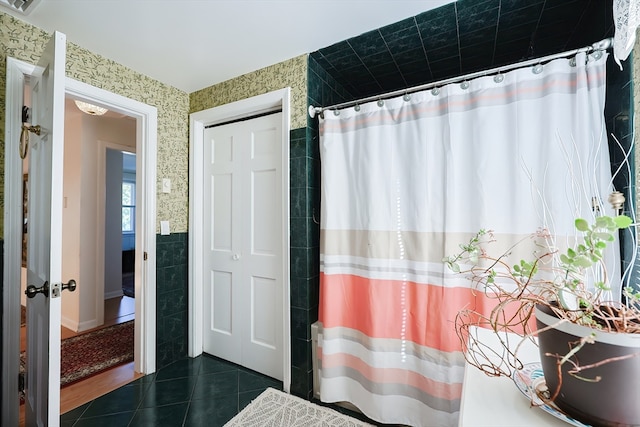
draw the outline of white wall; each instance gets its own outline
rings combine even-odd
[[[105,286],[105,299],[116,297],[122,295],[122,218],[121,211],[123,162],[122,152],[117,150],[106,148],[106,183],[105,236],[105,270],[104,274]]]
[[[64,167],[63,179],[64,179],[63,203],[62,238],[63,261],[62,268],[62,279],[65,283],[70,279],[74,279],[79,284],[83,284],[84,281],[80,271],[80,231],[79,227],[81,212],[81,199],[80,195],[81,179],[82,125],[82,118],[79,114],[67,113],[65,117],[65,134]],[[78,287],[75,292],[62,291],[62,316],[61,321],[64,326],[75,331],[79,330],[81,297],[84,292],[83,287]]]
[[[98,189],[98,141],[107,141],[130,147],[135,151],[136,122],[132,119],[89,115],[79,112],[72,102],[67,102],[65,113],[65,136],[64,195],[66,202],[63,221],[64,248],[63,269],[63,280],[75,279],[78,285],[75,293],[63,292],[62,321],[64,326],[75,331],[82,331],[101,325],[103,321],[103,299],[96,298],[104,293],[104,277],[97,276],[97,249],[98,233],[104,232],[105,224],[98,224],[98,197],[105,197],[104,189]],[[105,264],[105,271],[113,267]]]

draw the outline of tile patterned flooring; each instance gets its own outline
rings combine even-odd
[[[163,427],[211,427],[222,426],[268,387],[282,390],[282,383],[276,380],[223,360],[207,355],[202,355],[196,358],[180,360],[111,392],[62,415],[60,426],[65,427],[101,426],[118,427],[158,426]]]

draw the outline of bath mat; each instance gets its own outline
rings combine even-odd
[[[348,416],[332,409],[315,404],[269,387],[224,426],[227,427],[307,427],[324,426],[331,427],[335,426],[346,427],[363,427],[372,425]]]

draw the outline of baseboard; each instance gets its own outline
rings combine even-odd
[[[79,322],[76,320],[68,318],[69,317],[61,316],[61,322],[62,326],[75,332],[82,332],[99,326],[97,320],[95,319],[89,321]]]
[[[122,289],[118,289],[118,290],[113,291],[104,294],[104,298],[105,300],[109,299],[116,298],[120,297],[124,295]]]
[[[79,324],[77,320],[71,319],[62,315],[61,318],[61,324],[62,326],[75,332],[77,332]]]
[[[77,332],[82,332],[91,329],[95,328],[102,325],[98,323],[96,319],[93,319],[93,320],[82,322],[79,323]]]

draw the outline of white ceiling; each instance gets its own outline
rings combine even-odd
[[[134,70],[189,93],[229,79],[330,45],[452,2],[451,0],[180,0],[41,0],[28,15],[11,14],[48,32],[57,30],[67,34],[67,40],[124,65]]]

